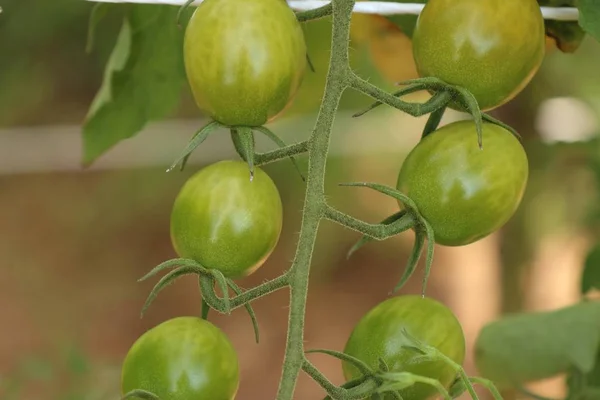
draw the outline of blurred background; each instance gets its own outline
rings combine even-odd
[[[205,123],[187,91],[178,110],[163,122],[152,124],[134,138],[120,143],[89,168],[81,168],[81,124],[102,80],[103,68],[114,42],[121,20],[108,18],[99,28],[93,53],[84,52],[91,3],[80,1],[1,0],[0,23],[0,400],[102,400],[119,398],[120,363],[136,338],[149,328],[173,316],[200,314],[200,298],[194,278],[184,278],[162,292],[143,320],[139,312],[154,282],[137,283],[138,279],[157,264],[175,256],[169,237],[169,217],[172,204],[184,180],[205,164],[235,156],[227,134],[215,135],[198,149],[184,172],[164,173],[196,129]],[[598,191],[600,87],[597,73],[600,62],[600,45],[588,37],[575,55],[562,54],[549,42],[547,57],[537,77],[517,99],[493,113],[521,133],[530,159],[530,182],[520,210],[501,232],[463,248],[437,248],[428,294],[450,306],[459,316],[471,347],[481,326],[504,313],[558,308],[578,301],[581,271],[587,252],[597,241]],[[306,347],[342,350],[351,329],[363,314],[387,296],[400,275],[413,241],[412,232],[364,247],[348,261],[345,255],[359,235],[323,222],[313,263],[306,332]],[[395,201],[365,189],[337,187],[338,182],[370,181],[393,185],[404,157],[416,143],[425,122],[382,107],[357,120],[349,116],[371,103],[368,98],[348,91],[337,118],[328,167],[327,190],[332,202],[344,211],[374,223],[396,210]],[[261,344],[255,345],[249,318],[242,309],[227,317],[211,316],[230,337],[241,357],[242,380],[238,399],[273,399],[281,372],[286,330],[288,294],[282,291],[254,303],[261,329]],[[355,15],[352,30],[352,60],[357,72],[391,91],[395,82],[416,76],[408,38],[381,17]],[[290,143],[308,136],[322,95],[329,54],[329,19],[306,24],[306,37],[316,73],[308,73],[292,108],[270,127]],[[264,168],[279,186],[286,212],[283,235],[272,258],[255,274],[239,283],[246,288],[282,273],[294,255],[304,193],[302,182],[288,160]],[[343,381],[339,361],[316,354],[313,362],[337,384]],[[557,398],[564,395],[562,377],[531,385],[539,393]],[[297,399],[317,399],[323,396],[316,384],[302,376],[296,392]],[[421,270],[402,292],[418,293]],[[471,352],[465,365],[470,374],[476,373]],[[445,122],[464,116],[447,112]]]

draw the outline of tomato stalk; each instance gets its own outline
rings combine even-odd
[[[342,95],[347,86],[348,79],[351,74],[348,51],[350,24],[354,0],[332,0],[332,46],[324,96],[314,128],[309,140],[309,162],[305,203],[299,239],[294,260],[289,271],[290,281],[290,309],[287,340],[282,374],[277,395],[277,400],[292,400],[298,375],[305,361],[303,341],[306,303],[311,260],[320,221],[324,215],[326,207],[324,187],[327,157],[332,129],[337,109]]]

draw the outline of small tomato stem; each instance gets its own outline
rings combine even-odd
[[[414,117],[419,117],[436,111],[440,108],[446,106],[451,99],[451,94],[446,92],[441,92],[433,96],[424,103],[415,103],[403,101],[391,94],[384,91],[353,73],[351,77],[350,82],[352,88],[365,94],[380,102],[398,109]]]
[[[256,153],[254,157],[255,163],[258,166],[263,165],[284,159],[292,156],[301,154],[307,152],[309,143],[308,140],[304,141],[276,149],[266,153]]]
[[[484,387],[491,393],[494,400],[503,400],[502,396],[494,384],[489,380],[483,378],[475,377],[469,377],[470,381],[476,384],[478,384]],[[551,399],[547,399],[545,400],[549,400]]]
[[[329,3],[324,6],[318,8],[305,11],[301,12],[297,12],[296,16],[299,22],[304,22],[321,18],[332,14],[332,3]]]
[[[399,219],[389,224],[373,224],[365,222],[349,215],[345,214],[331,206],[327,205],[325,209],[324,217],[345,227],[356,231],[376,240],[383,240],[414,227],[415,223],[415,219],[407,213]]]
[[[368,379],[350,388],[337,386],[332,383],[309,361],[305,359],[301,369],[320,385],[326,392],[331,399],[342,399],[346,400],[361,399],[372,394],[378,386],[378,383],[372,379]]]
[[[243,306],[252,301],[285,287],[289,284],[287,272],[282,275],[269,281],[265,282],[260,285],[245,291],[241,294],[231,299],[230,300],[230,311]],[[214,287],[214,279],[201,279],[200,284],[202,295],[207,304],[220,312],[224,311],[223,299],[216,294]]]

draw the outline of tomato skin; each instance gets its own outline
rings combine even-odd
[[[482,110],[491,110],[511,100],[529,83],[538,70],[543,60],[545,52],[545,33],[544,20],[536,0],[429,0],[418,18],[413,37],[413,54],[420,76],[425,77],[433,76],[451,84],[462,86],[473,93]]]
[[[465,357],[465,338],[461,325],[451,310],[441,303],[432,299],[414,295],[405,295],[391,298],[379,304],[368,312],[356,325],[345,346],[344,353],[360,359],[376,370],[379,365],[379,358],[383,359],[392,372],[408,372],[437,379],[447,388],[454,380],[456,373],[451,367],[440,361],[427,361],[417,360],[419,353],[400,347],[410,343],[401,332],[404,327],[409,334],[421,342],[436,348],[455,362],[462,365]],[[416,384],[401,391],[401,395],[404,400],[423,400],[432,398],[437,392],[432,387],[421,384]],[[351,363],[343,362],[344,377],[348,380],[359,378],[361,374]],[[385,400],[392,399],[388,395]]]
[[[306,69],[306,46],[302,29],[294,13],[284,0],[206,0],[196,9],[187,27],[184,42],[184,58],[187,75],[196,102],[200,109],[210,114],[213,119],[227,126],[261,126],[276,116],[290,103],[301,83]]]
[[[436,243],[448,246],[460,246],[472,243],[483,238],[502,227],[512,216],[518,207],[525,191],[529,173],[527,156],[520,142],[506,129],[494,124],[483,123],[483,150],[479,149],[474,122],[469,120],[455,122],[440,128],[419,142],[405,159],[398,177],[397,188],[413,200],[420,212],[433,228]]]
[[[162,400],[198,400],[202,399],[221,400],[233,400],[239,388],[239,366],[237,354],[230,341],[221,330],[209,322],[196,317],[177,317],[161,323],[140,336],[130,349],[123,363],[121,381],[123,395],[133,390],[140,389],[152,392]]]
[[[251,182],[248,166],[245,162],[228,160],[215,163],[200,170],[185,183],[174,203],[171,218],[171,239],[177,253],[183,258],[193,259],[206,268],[219,270],[228,278],[239,278],[249,275],[259,268],[273,251],[279,239],[282,227],[283,212],[281,199],[277,188],[272,180],[262,169],[255,167],[253,180]]]

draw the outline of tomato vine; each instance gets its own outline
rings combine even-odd
[[[416,204],[408,197],[394,188],[372,183],[351,183],[345,185],[369,188],[396,198],[406,209],[377,225],[363,221],[344,213],[327,203],[324,188],[326,165],[333,125],[342,94],[348,89],[362,92],[377,101],[370,109],[382,104],[394,107],[413,116],[432,114],[423,134],[427,135],[436,129],[444,109],[452,103],[459,104],[473,116],[479,147],[483,147],[483,120],[497,122],[481,113],[477,101],[469,91],[457,86],[450,85],[434,77],[418,79],[407,83],[405,88],[394,94],[388,93],[361,78],[351,69],[349,61],[349,32],[354,0],[335,0],[323,7],[297,14],[298,21],[305,21],[332,15],[332,44],[325,90],[318,116],[310,136],[306,141],[288,145],[281,144],[280,148],[260,155],[254,152],[253,129],[265,133],[265,127],[230,127],[234,145],[241,158],[247,161],[252,176],[255,167],[308,152],[308,171],[302,221],[296,252],[290,268],[283,275],[243,292],[219,270],[208,269],[195,261],[187,259],[170,260],[158,266],[142,279],[147,279],[168,268],[178,267],[164,276],[152,290],[144,307],[144,311],[162,289],[179,277],[188,274],[197,274],[205,305],[226,314],[239,307],[246,307],[254,323],[258,341],[258,330],[250,302],[284,287],[290,287],[290,313],[283,369],[277,394],[277,400],[292,400],[299,372],[303,371],[315,379],[325,390],[330,398],[339,400],[354,399],[377,393],[388,393],[396,399],[401,388],[419,383],[432,386],[446,398],[450,398],[445,388],[435,379],[407,373],[394,374],[385,367],[376,371],[362,364],[358,359],[343,353],[324,351],[359,367],[367,378],[338,387],[330,383],[305,356],[304,339],[305,312],[312,255],[320,223],[325,219],[366,235],[353,250],[370,240],[383,240],[412,228],[417,232],[415,245],[404,274],[395,289],[402,287],[415,269],[425,243],[428,238],[426,270],[423,286],[423,295],[431,264],[435,240],[433,229],[420,213]],[[467,390],[476,398],[472,385],[459,364],[440,354],[438,350],[412,339],[412,345],[415,351],[447,365],[458,372],[463,390]],[[180,162],[184,165],[188,155],[212,132],[219,127],[228,128],[218,122],[211,122],[198,132],[173,166]],[[432,98],[422,104],[403,101],[401,96],[424,89],[434,91]],[[229,288],[237,294],[230,298]],[[217,294],[215,287],[220,287],[221,295]]]
[[[206,320],[210,308],[226,315],[243,306],[250,316],[258,343],[259,327],[251,302],[283,288],[290,288],[289,319],[283,367],[276,400],[292,400],[300,371],[312,377],[327,393],[326,399],[421,399],[434,393],[451,400],[465,392],[477,400],[473,385],[485,386],[496,400],[502,399],[495,385],[487,379],[468,376],[462,366],[465,348],[462,328],[449,310],[424,297],[436,244],[458,246],[474,242],[499,229],[513,215],[520,202],[528,177],[527,159],[517,131],[483,112],[510,101],[533,77],[544,55],[543,20],[536,1],[528,0],[529,15],[523,25],[531,27],[531,41],[523,48],[530,61],[521,69],[520,54],[510,41],[500,41],[500,46],[485,44],[495,58],[515,49],[504,78],[497,79],[481,47],[461,55],[460,63],[448,61],[459,52],[447,43],[447,27],[440,31],[433,0],[428,3],[422,25],[416,25],[413,52],[422,77],[398,84],[401,89],[391,94],[362,78],[351,68],[349,57],[350,21],[356,0],[333,0],[323,7],[295,14],[280,0],[254,7],[256,3],[213,1],[210,15],[194,14],[181,44],[184,63],[179,63],[179,49],[161,34],[156,36],[170,45],[163,72],[135,78],[161,85],[160,75],[180,84],[179,70],[185,67],[196,104],[213,119],[197,131],[168,171],[185,166],[190,154],[212,134],[228,129],[234,149],[244,162],[217,163],[199,172],[186,183],[172,211],[171,238],[179,257],[156,266],[141,281],[168,271],[155,285],[142,308],[143,314],[162,290],[183,275],[197,275],[202,296],[202,319],[188,320],[191,345],[197,345],[208,334],[221,338],[233,367],[238,360],[225,337]],[[394,292],[400,289],[412,275],[423,253],[426,261],[421,296],[392,298],[409,304],[399,321],[379,317],[375,308],[356,326],[344,352],[305,349],[304,342],[305,313],[312,256],[320,223],[326,220],[364,235],[349,251],[350,255],[372,240],[384,240],[412,228],[416,241]],[[326,200],[325,177],[331,136],[341,99],[346,90],[357,91],[374,99],[373,105],[353,116],[358,117],[384,104],[415,117],[429,115],[419,143],[405,160],[395,188],[368,182],[345,183],[341,186],[371,189],[398,201],[399,210],[378,223],[366,222],[340,211]],[[288,145],[263,125],[283,111],[292,99],[310,62],[299,23],[330,16],[332,21],[331,49],[324,93],[315,124],[308,139]],[[290,158],[307,184],[300,232],[292,264],[282,275],[244,291],[232,280],[249,274],[262,265],[276,245],[281,230],[282,208],[277,189],[260,166]],[[121,103],[109,99],[113,84],[126,82],[122,93],[136,93],[136,83],[123,78],[129,70],[156,60],[153,40],[143,41],[145,52],[129,52],[135,29],[126,20],[107,70],[104,88],[91,110],[86,138],[92,140],[98,110],[120,110]],[[170,357],[186,351],[176,345],[171,352],[158,352],[148,337],[165,338],[157,333],[178,321],[170,321],[132,347],[132,362],[124,363],[124,376],[135,377],[123,387],[125,398],[140,398],[171,400],[174,392],[164,386],[178,386],[180,382],[152,380],[150,387],[141,387],[149,380],[136,374],[154,374],[141,354],[136,362],[135,348],[144,347],[177,365]],[[479,340],[480,363],[492,374],[512,383],[513,372],[526,363],[499,365],[502,357],[490,343],[505,342],[500,328],[486,330]],[[216,55],[211,49],[243,42],[247,33],[255,32],[265,54],[275,48],[283,52],[282,60],[252,64],[254,75],[245,72],[253,62],[247,50]],[[341,359],[347,382],[337,387],[309,361],[307,354],[319,352]],[[439,323],[446,322],[442,333],[452,332],[451,346],[430,336],[429,321],[410,321],[413,310],[419,310]],[[137,128],[147,121],[146,115],[162,115],[167,108],[137,97],[135,119],[130,125]],[[268,33],[245,23],[271,7],[277,9]],[[447,107],[466,112],[472,119],[438,128]],[[255,150],[255,134],[264,135],[279,148],[261,154]],[[229,387],[217,395],[230,400],[236,395],[238,380],[237,369],[232,367]],[[365,335],[403,344],[387,354],[378,343],[363,343]],[[421,104],[405,101],[404,96],[421,91],[428,91],[432,96]],[[308,173],[305,177],[297,166],[295,156],[308,153]],[[85,154],[88,162],[113,143],[102,142]],[[145,21],[158,18],[146,7],[130,20]],[[508,37],[506,20],[495,20],[493,32]],[[209,191],[219,185],[229,195],[227,204],[219,204],[223,197]],[[458,24],[451,18],[445,20],[452,29],[465,30],[469,22]],[[225,14],[235,19],[234,27],[219,25]],[[258,213],[263,224],[259,233],[251,226]],[[516,326],[527,325],[531,319],[504,322]],[[264,39],[270,33],[283,40],[274,44]],[[438,0],[437,5],[443,11],[452,1]],[[511,1],[512,12],[518,11],[522,1]],[[228,177],[213,172],[227,165]],[[191,0],[176,14],[179,22]],[[560,372],[563,363],[559,363],[548,369]],[[166,21],[174,15],[170,12],[158,16]],[[374,315],[377,325],[375,331],[368,319]],[[491,29],[479,24],[483,37]],[[465,9],[482,2],[463,2]],[[464,217],[476,212],[478,222]],[[221,210],[233,206],[236,215]],[[212,362],[210,355],[196,362]],[[192,393],[208,397],[216,392]],[[394,339],[386,338],[391,325]],[[174,29],[167,33],[180,40]],[[427,371],[434,364],[438,374]],[[170,99],[178,92],[170,87]],[[597,315],[597,306],[587,311]],[[182,389],[192,392],[190,384]],[[491,89],[499,89],[489,98]],[[128,370],[135,363],[137,371]],[[128,101],[117,94],[123,104]]]

